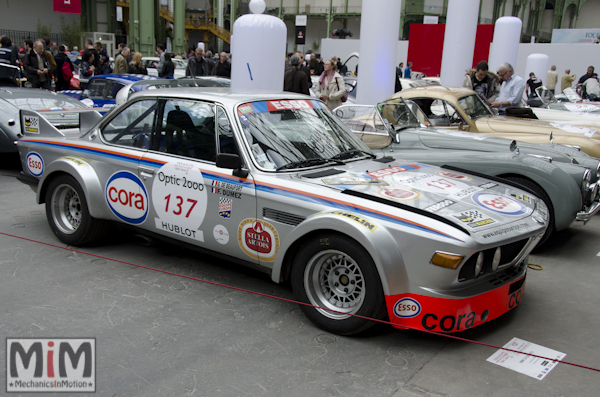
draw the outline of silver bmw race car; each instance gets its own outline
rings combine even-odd
[[[82,126],[97,120],[94,126],[74,136],[57,130],[35,112],[21,111],[22,125],[39,125],[37,132],[24,128],[19,148],[23,169],[20,180],[33,186],[39,203],[45,203],[49,226],[64,244],[82,245],[98,239],[116,222],[156,238],[207,251],[262,269],[276,282],[290,280],[294,292],[306,316],[324,330],[341,334],[355,334],[374,324],[370,319],[389,319],[397,327],[452,332],[461,331],[492,320],[518,305],[524,293],[527,256],[545,232],[549,213],[543,202],[519,187],[416,162],[377,157],[339,121],[322,102],[296,94],[238,94],[226,89],[175,88],[140,92],[102,118],[95,112],[80,113]]]

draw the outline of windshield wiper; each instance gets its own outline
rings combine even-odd
[[[345,163],[341,161],[335,159],[317,158],[312,158],[291,162],[281,166],[276,169],[276,171],[286,169],[290,169],[308,167],[313,166],[322,165],[333,162],[338,165],[344,165]]]
[[[352,149],[340,153],[330,158],[329,160],[333,161],[346,160],[354,157],[357,155],[365,155],[372,159],[377,157],[375,156],[377,155],[358,149]]]

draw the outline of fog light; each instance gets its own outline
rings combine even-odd
[[[452,269],[456,269],[460,264],[464,258],[464,256],[462,256],[446,253],[440,252],[436,252],[429,263],[442,267]]]
[[[496,271],[497,270],[501,260],[501,249],[499,246],[495,251],[493,258],[492,265],[491,264],[492,271]]]
[[[484,257],[483,252],[480,252],[477,259],[474,270],[474,278],[478,277],[479,273],[480,274],[483,267]]]

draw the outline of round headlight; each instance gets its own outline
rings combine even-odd
[[[596,181],[600,180],[600,163],[599,161],[596,167]]]
[[[591,175],[592,177],[591,171],[587,168],[586,168],[583,175],[582,187],[582,191],[587,191],[589,187],[591,180]]]
[[[480,252],[477,258],[477,259],[474,270],[474,278],[478,277],[481,272],[482,268],[483,268],[484,258],[483,252]]]
[[[589,203],[587,204],[591,204],[596,200],[598,193],[598,188],[599,190],[598,183],[593,183],[595,184],[590,185],[589,192]]]
[[[491,267],[492,267],[492,271],[496,271],[497,270],[501,260],[501,249],[499,246],[495,251]]]

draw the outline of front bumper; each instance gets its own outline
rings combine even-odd
[[[581,211],[577,213],[575,221],[579,222],[583,222],[584,225],[597,213],[600,211],[600,202],[596,201],[590,205],[586,211]]]
[[[527,261],[524,261],[522,275],[516,279],[493,290],[470,297],[456,299],[449,296],[429,296],[410,293],[391,295],[386,295],[386,302],[390,320],[396,328],[408,328],[447,333],[457,332],[472,328],[497,318],[517,306],[524,295]]]

